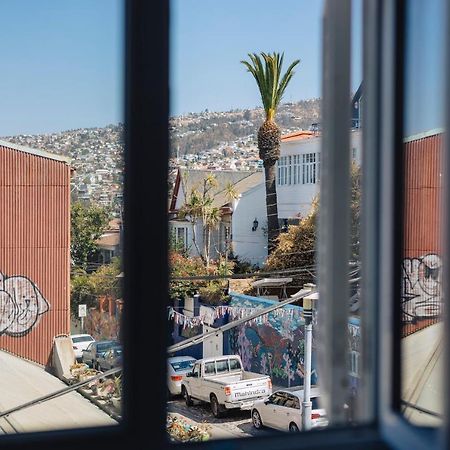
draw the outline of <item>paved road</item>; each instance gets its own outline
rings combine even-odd
[[[232,410],[226,412],[224,417],[216,418],[212,415],[209,404],[196,402],[193,407],[187,407],[182,397],[175,397],[168,401],[167,410],[171,413],[177,413],[194,421],[200,423],[210,424],[212,428],[211,436],[217,438],[247,437],[259,435],[260,436],[271,434],[277,431],[266,429],[258,430],[253,427],[250,415],[250,411]]]

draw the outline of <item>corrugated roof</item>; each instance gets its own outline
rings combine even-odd
[[[69,164],[71,163],[71,158],[56,154],[50,153],[46,151],[32,148],[20,145],[3,140],[0,140],[0,147],[4,147],[19,151],[33,155],[62,162]]]

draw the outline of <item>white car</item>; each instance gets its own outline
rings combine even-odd
[[[193,367],[196,360],[195,358],[188,356],[169,357],[167,361],[168,385],[168,390],[171,395],[177,395],[181,394],[181,385],[183,377],[188,373],[191,372]]]
[[[76,359],[81,361],[83,350],[87,348],[91,342],[94,342],[95,340],[91,335],[87,334],[78,334],[74,335],[71,335],[72,344]]]
[[[264,426],[284,431],[296,432],[302,429],[302,411],[303,389],[296,388],[296,390],[293,389],[279,390],[273,393],[268,397],[264,399],[256,401],[253,406],[251,414],[253,426],[258,429]],[[326,416],[325,410],[320,407],[319,402],[319,392],[318,388],[311,388],[311,395],[312,408],[311,413],[311,428],[320,428],[328,426],[328,419]]]

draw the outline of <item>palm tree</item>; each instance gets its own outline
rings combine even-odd
[[[295,73],[293,69],[300,61],[296,60],[290,65],[281,78],[281,72],[284,55],[275,52],[267,54],[262,52],[261,57],[255,53],[249,55],[250,61],[241,61],[256,80],[260,93],[265,113],[265,119],[258,131],[258,142],[259,156],[263,163],[265,171],[266,202],[268,235],[268,248],[269,254],[274,249],[279,232],[275,175],[275,165],[279,158],[281,141],[281,131],[274,119],[279,105],[287,86]]]

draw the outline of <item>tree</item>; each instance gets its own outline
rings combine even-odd
[[[266,269],[270,270],[293,269],[304,268],[305,272],[300,276],[302,282],[309,282],[314,281],[312,275],[315,265],[315,257],[317,230],[317,218],[319,210],[319,198],[315,198],[310,213],[300,221],[299,225],[289,226],[288,231],[279,235],[276,247],[267,260],[266,265]],[[350,205],[351,223],[351,236],[350,240],[351,244],[351,250],[350,254],[353,261],[359,261],[360,230],[361,176],[361,171],[360,167],[353,163],[351,169],[351,201]]]
[[[213,174],[209,174],[203,180],[201,184],[201,189],[193,188],[187,193],[185,188],[186,180],[182,180],[182,185],[186,200],[185,204],[180,208],[179,217],[187,220],[191,223],[192,229],[192,240],[195,248],[208,269],[210,262],[211,238],[211,232],[218,227],[221,219],[221,208],[213,203],[217,194],[214,194],[214,190],[219,186],[216,178]],[[233,185],[228,183],[222,192],[225,194],[226,201],[230,202],[234,199],[238,198],[238,194]],[[201,220],[202,230],[202,238],[203,246],[202,251],[199,247],[197,236],[197,225]]]
[[[258,143],[259,155],[263,162],[265,172],[266,204],[268,227],[268,250],[270,254],[275,247],[279,231],[275,174],[275,165],[279,158],[281,141],[281,131],[275,121],[277,110],[286,88],[294,74],[293,68],[301,61],[295,59],[281,78],[281,72],[284,55],[275,52],[267,54],[262,52],[260,57],[256,53],[248,54],[250,61],[241,61],[256,80],[260,93],[265,113],[265,119],[258,131]]]
[[[112,258],[111,264],[101,266],[99,269],[91,273],[87,273],[83,268],[77,268],[72,272],[71,283],[71,314],[76,318],[78,314],[78,305],[82,304],[86,304],[88,308],[98,307],[98,300],[99,296],[109,296],[115,299],[121,297],[121,290],[120,279],[116,277],[121,273],[121,265],[120,258]]]
[[[97,248],[96,240],[99,239],[107,228],[109,220],[109,214],[106,209],[95,205],[85,205],[80,202],[76,202],[72,205],[71,212],[71,257],[73,265],[86,269],[89,257],[93,255]]]

